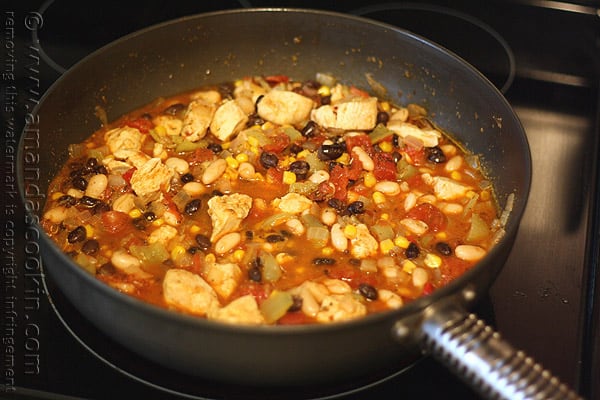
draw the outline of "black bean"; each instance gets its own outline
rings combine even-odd
[[[194,254],[198,252],[199,251],[201,251],[200,247],[196,246],[191,246],[191,247],[187,249],[187,252],[191,254]]]
[[[97,204],[94,205],[91,210],[92,214],[97,214],[106,212],[111,210],[111,206],[106,203],[102,202],[103,201],[98,201]]]
[[[361,262],[361,260],[357,258],[351,258],[350,260],[349,258],[349,263],[352,265],[356,266],[360,266]]]
[[[99,201],[98,199],[88,196],[83,195],[79,200],[79,204],[83,206],[88,208],[92,208],[96,206],[96,205],[100,203],[100,199]]]
[[[378,292],[376,288],[370,285],[365,283],[360,283],[358,289],[360,294],[364,297],[369,300],[376,300],[378,297]]]
[[[325,96],[322,96],[321,99],[321,104],[323,105],[327,105],[331,103],[331,96],[329,95]]]
[[[399,147],[399,136],[395,134],[392,137],[392,143],[395,148]]]
[[[212,197],[217,196],[219,197],[224,196],[224,193],[219,190],[215,189],[213,191],[212,189],[210,196]]]
[[[331,265],[335,264],[336,260],[332,258],[324,257],[319,257],[321,258],[316,258],[312,260],[312,263],[315,265]]]
[[[245,230],[245,235],[248,240],[252,240],[254,238],[254,234],[253,231],[248,231],[250,230],[246,231]]]
[[[71,171],[81,170],[83,168],[83,164],[80,162],[74,162],[70,164],[69,165],[69,169],[70,167]]]
[[[146,221],[151,222],[157,219],[157,217],[154,212],[150,211],[143,213],[143,217]]]
[[[107,175],[108,173],[108,171],[104,165],[99,165],[95,167],[93,172],[96,174],[102,174]]]
[[[405,251],[405,256],[409,259],[413,259],[419,256],[420,252],[419,248],[418,247],[415,243],[411,242]]]
[[[258,96],[255,102],[255,108],[257,108],[257,107],[260,102],[264,97],[265,96],[261,94],[261,95]]]
[[[345,203],[341,200],[336,198],[332,198],[327,201],[328,205],[334,209],[339,213],[343,213],[344,212],[346,207]]]
[[[442,242],[437,242],[435,246],[436,250],[441,254],[446,256],[450,256],[452,254],[452,250],[448,243]]]
[[[190,215],[192,215],[198,211],[201,207],[201,200],[199,199],[193,199],[186,204],[184,210],[185,214]]]
[[[82,252],[88,255],[91,255],[97,253],[100,247],[98,241],[94,239],[90,239],[85,242],[82,246]]]
[[[285,241],[285,237],[279,234],[270,234],[266,237],[266,241],[270,243],[275,243]]]
[[[303,160],[299,160],[292,162],[289,166],[289,171],[294,173],[298,179],[305,180],[310,170],[310,166],[309,163]]]
[[[358,200],[349,204],[346,208],[346,212],[348,215],[352,215],[361,214],[365,212],[365,206],[363,201]]]
[[[193,181],[194,180],[194,176],[190,173],[189,172],[184,174],[180,177],[182,183],[188,183]]]
[[[166,108],[163,112],[163,113],[175,116],[183,111],[188,108],[183,104],[181,103],[175,103]]]
[[[143,216],[135,218],[132,219],[132,223],[136,229],[141,230],[141,231],[145,230],[147,226],[147,222]]]
[[[255,257],[250,263],[248,271],[248,278],[253,281],[256,282],[260,282],[262,279],[262,261],[259,257]]]
[[[392,158],[395,163],[398,163],[402,158],[402,156],[400,152],[394,151],[392,154]]]
[[[84,177],[80,176],[77,176],[73,177],[71,182],[72,182],[73,187],[80,190],[85,191],[87,187],[88,182],[87,181]]]
[[[379,124],[386,124],[389,120],[389,115],[388,113],[384,111],[381,111],[377,113],[376,122]]]
[[[310,137],[314,136],[318,133],[319,129],[319,127],[315,122],[311,120],[304,127],[301,131],[301,134],[305,137]]]
[[[117,272],[113,264],[109,262],[103,264],[98,268],[97,273],[99,275],[107,275],[105,276],[113,275]]]
[[[292,299],[293,303],[292,304],[288,309],[287,311],[291,312],[295,312],[300,311],[302,307],[303,301],[302,297],[298,295],[292,295]]]
[[[209,143],[207,146],[207,148],[213,152],[215,154],[219,154],[221,153],[223,149],[221,144],[217,143]]]
[[[262,152],[260,156],[260,162],[263,167],[267,169],[272,167],[276,167],[278,163],[278,158],[276,154],[267,152]]]
[[[426,152],[427,158],[430,161],[434,163],[442,163],[446,161],[446,157],[440,147],[436,146],[434,147],[430,147],[426,148]]]
[[[235,88],[233,82],[225,82],[227,83],[223,83],[218,86],[218,90],[222,97],[225,98],[233,98],[233,93]]]
[[[303,147],[296,143],[292,143],[289,149],[291,153],[296,154],[302,151],[303,151]]]
[[[85,227],[81,226],[78,226],[69,233],[67,237],[68,242],[72,244],[74,243],[81,242],[85,240],[87,235]]]
[[[259,116],[260,115],[255,114],[251,114],[248,118],[248,123],[247,121],[246,126],[250,127],[256,125],[263,125],[265,122],[266,121]]]
[[[72,196],[68,195],[64,195],[58,198],[58,204],[64,206],[68,208],[77,204],[78,200]]]
[[[205,235],[201,234],[197,234],[195,237],[195,240],[198,245],[199,248],[203,251],[205,251],[211,247],[211,242],[209,237]]]
[[[318,148],[317,155],[319,159],[325,161],[330,160],[334,160],[340,157],[344,153],[346,149],[346,145],[342,142],[343,143],[327,144],[323,144]]]

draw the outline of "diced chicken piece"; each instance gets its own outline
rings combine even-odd
[[[173,170],[164,165],[159,158],[151,158],[133,173],[131,177],[130,182],[132,188],[138,196],[144,196],[158,191],[162,189],[168,190],[172,178],[174,174]]]
[[[265,320],[258,307],[258,305],[253,295],[245,295],[233,301],[223,308],[213,308],[208,314],[208,319],[216,320],[228,323],[238,324],[257,325],[264,324]]]
[[[277,207],[284,212],[295,214],[299,214],[307,210],[311,207],[313,203],[310,199],[303,195],[296,193],[289,193],[278,199],[273,199],[273,205]]]
[[[237,287],[242,276],[242,272],[239,266],[233,263],[208,263],[205,267],[203,272],[206,280],[221,297],[225,299],[229,298],[229,297]]]
[[[318,124],[327,128],[334,128],[348,130],[370,130],[375,127],[377,119],[377,99],[374,97],[366,98],[355,98],[332,105],[324,105],[312,111],[311,118]]]
[[[113,155],[108,155],[102,159],[102,164],[107,168],[109,172],[120,170],[124,171],[130,168],[131,168],[130,164],[124,161],[117,160]]]
[[[218,91],[214,90],[207,90],[205,91],[200,91],[192,94],[191,97],[194,100],[200,99],[207,102],[216,104],[220,103],[222,99],[221,95]]]
[[[105,133],[104,138],[107,145],[111,153],[114,153],[119,150],[139,150],[141,149],[144,136],[137,128],[127,127],[124,127],[112,129]]]
[[[156,127],[160,126],[164,128],[166,135],[171,136],[177,136],[181,134],[183,123],[180,119],[172,116],[166,115],[160,115],[152,119],[152,121]]]
[[[365,224],[357,224],[356,227],[356,236],[351,239],[351,253],[354,257],[359,259],[366,258],[370,256],[376,255],[378,250],[379,245],[377,241],[371,234]]]
[[[218,196],[212,197],[208,202],[208,213],[211,218],[212,224],[212,228],[211,241],[214,242],[224,235],[237,230],[240,226],[242,221],[248,214],[252,206],[252,198],[244,194],[234,193],[230,195]]]
[[[238,99],[243,97],[244,98],[250,99],[252,104],[256,104],[257,99],[262,95],[266,94],[266,90],[261,86],[256,84],[250,80],[244,79],[235,87],[234,92],[234,98]]]
[[[111,256],[111,264],[118,270],[128,275],[141,279],[147,279],[152,277],[152,275],[141,268],[141,264],[140,260],[136,257],[128,253],[124,250],[116,250]]]
[[[129,165],[137,168],[141,168],[150,158],[148,155],[141,151],[135,150],[124,149],[114,152],[114,157],[121,160],[125,160]]]
[[[248,120],[248,117],[236,101],[231,100],[223,103],[216,111],[210,125],[210,130],[212,134],[222,141],[226,141],[235,134],[241,131],[245,127]]]
[[[386,304],[389,308],[393,309],[401,307],[403,304],[403,300],[401,296],[389,290],[383,289],[378,291],[378,298]]]
[[[399,120],[390,120],[387,125],[387,128],[399,135],[402,139],[411,136],[420,140],[425,147],[433,147],[437,146],[442,135],[438,130],[432,129],[422,129],[410,123]]]
[[[190,102],[190,103],[184,117],[182,129],[181,131],[183,136],[189,141],[196,142],[205,136],[217,108],[216,104],[205,101],[201,99]]]
[[[219,301],[216,293],[208,283],[198,275],[182,269],[169,269],[165,275],[163,282],[163,294],[165,302],[170,306],[179,310],[203,316],[209,312],[220,307]]]
[[[434,191],[437,198],[443,200],[454,200],[465,196],[467,192],[473,189],[472,187],[465,185],[450,178],[444,177],[432,177],[432,186]]]
[[[295,125],[307,120],[315,104],[310,98],[301,95],[294,92],[281,90],[272,90],[265,95],[258,103],[257,108],[258,115],[265,120],[281,125]]]
[[[320,309],[316,316],[317,321],[324,323],[349,320],[361,317],[366,315],[367,310],[365,305],[353,294],[349,293],[345,294],[335,294],[327,296],[323,299]]]
[[[178,233],[177,229],[171,226],[167,225],[163,225],[158,228],[151,233],[148,238],[148,243],[152,244],[157,242],[165,244],[169,242],[172,239],[176,237]]]

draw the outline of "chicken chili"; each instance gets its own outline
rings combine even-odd
[[[52,182],[42,224],[54,241],[84,269],[118,290],[158,306],[223,322],[247,324],[283,324],[324,323],[347,320],[398,307],[454,280],[484,256],[503,233],[490,183],[480,171],[477,157],[467,153],[431,123],[424,108],[414,104],[398,106],[358,88],[335,81],[330,76],[317,74],[315,80],[295,81],[286,76],[256,76],[159,100],[106,125],[83,143],[70,145],[70,159]]]

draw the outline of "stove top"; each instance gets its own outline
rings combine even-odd
[[[320,387],[273,389],[227,386],[199,380],[147,363],[98,332],[56,290],[50,277],[45,276],[35,241],[26,225],[12,179],[15,160],[12,154],[27,114],[44,92],[68,68],[94,50],[123,35],[166,20],[207,11],[248,7],[312,7],[354,14],[400,26],[435,41],[469,61],[505,94],[525,127],[532,152],[533,180],[529,202],[515,245],[504,268],[487,297],[475,308],[478,315],[497,328],[510,343],[523,350],[588,399],[600,398],[600,217],[599,152],[600,1],[466,1],[378,2],[364,0],[349,2],[322,1],[318,2],[250,0],[207,2],[86,3],[56,0],[17,4],[2,13],[5,58],[3,65],[3,120],[5,128],[3,160],[3,197],[2,294],[3,374],[0,388],[13,398],[160,399],[291,399],[440,398],[476,399],[480,398],[449,371],[428,357],[407,370],[376,371],[358,381]]]

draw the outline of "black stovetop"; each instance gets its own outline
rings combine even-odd
[[[366,16],[406,28],[440,43],[475,65],[504,93],[524,125],[532,151],[533,183],[529,201],[513,251],[489,294],[474,310],[516,347],[522,349],[585,397],[600,399],[600,279],[600,217],[599,152],[600,5],[598,1],[561,2],[547,1],[453,1],[399,2],[372,1],[334,2],[228,0],[217,2],[86,3],[56,0],[15,4],[3,12],[3,111],[4,132],[3,185],[2,306],[2,394],[14,397],[112,399],[138,398],[155,399],[206,398],[246,399],[295,398],[445,398],[478,399],[477,395],[438,363],[427,357],[407,371],[378,371],[359,381],[339,385],[288,390],[225,386],[185,376],[146,362],[94,330],[45,278],[34,243],[24,223],[23,210],[11,185],[11,151],[27,113],[60,73],[97,48],[125,34],[165,20],[206,11],[253,6],[280,6],[320,8]]]

